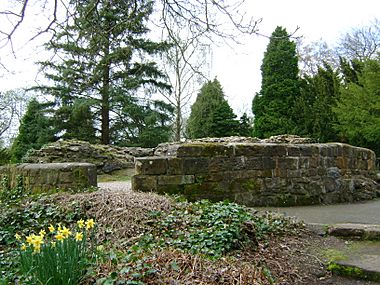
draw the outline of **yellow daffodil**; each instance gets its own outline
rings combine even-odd
[[[58,224],[58,231],[62,231],[62,228],[60,224]]]
[[[64,228],[60,230],[60,233],[66,238],[71,235],[71,231],[67,228],[65,227],[62,227]]]
[[[60,231],[59,233],[55,235],[55,237],[57,240],[62,241],[62,240],[66,238],[65,237]]]
[[[35,235],[33,234],[31,235],[30,235],[26,237],[26,241],[29,245],[32,244],[33,240]]]
[[[34,253],[39,253],[41,248],[41,245],[39,244],[35,244],[34,246],[33,244]]]
[[[43,236],[33,236],[32,242],[31,243],[35,246],[39,245],[39,246],[44,243],[43,238]]]
[[[49,232],[51,232],[51,233],[55,231],[55,230],[54,226],[50,224],[50,226],[48,228]]]
[[[75,238],[76,241],[82,241],[83,237],[83,233],[76,233]]]
[[[26,243],[22,243],[21,248],[21,250],[25,251],[27,248],[28,247],[24,244]]]
[[[79,228],[79,229],[83,228],[84,224],[84,220],[82,219],[78,221],[77,220],[77,224]]]
[[[45,230],[41,230],[39,233],[40,236],[43,237],[46,235],[46,231]]]
[[[87,231],[88,230],[92,228],[93,228],[95,223],[93,219],[89,219],[85,222],[86,226]]]
[[[56,242],[52,241],[51,244],[52,247],[54,248],[56,246]]]
[[[21,237],[17,232],[15,235],[16,240],[20,240],[21,238]]]

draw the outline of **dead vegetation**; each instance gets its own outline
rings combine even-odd
[[[248,245],[230,252],[217,259],[211,259],[201,255],[187,253],[173,248],[153,248],[147,252],[128,250],[128,246],[132,245],[151,227],[152,219],[151,212],[159,212],[170,213],[175,207],[175,202],[172,198],[151,193],[139,193],[128,191],[117,191],[104,190],[95,192],[70,195],[62,195],[50,196],[55,202],[68,208],[75,202],[85,211],[86,215],[96,218],[98,225],[98,241],[107,247],[103,251],[107,253],[101,258],[96,270],[95,275],[87,280],[88,284],[106,284],[103,282],[115,278],[120,282],[108,284],[198,284],[237,284],[267,285],[274,284],[283,285],[306,284],[310,285],[325,284],[367,284],[335,278],[327,271],[323,262],[315,252],[315,248],[323,248],[326,242],[324,238],[318,236],[306,229],[299,229],[289,232],[284,235],[271,235],[255,244]],[[122,283],[126,280],[134,280],[132,276],[138,276],[139,283]]]

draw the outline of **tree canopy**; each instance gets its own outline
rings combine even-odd
[[[188,136],[191,138],[214,137],[219,137],[235,135],[238,130],[238,121],[235,120],[236,116],[226,100],[221,84],[216,78],[215,80],[206,82],[202,87],[194,103],[191,108],[191,113],[188,121],[187,128]]]
[[[51,118],[49,118],[47,114],[49,111],[50,104],[39,103],[36,99],[32,99],[29,103],[25,114],[22,118],[21,123],[19,129],[19,133],[14,142],[11,149],[12,157],[13,162],[20,162],[29,149],[39,149],[45,144],[50,142],[55,141],[54,132],[52,125]]]
[[[281,27],[277,27],[270,37],[270,41],[265,52],[263,62],[261,66],[262,78],[261,91],[254,97],[252,108],[254,116],[254,135],[261,138],[281,134],[294,133],[296,126],[294,120],[294,107],[295,101],[300,93],[300,85],[297,53],[296,52],[296,44],[290,40],[289,35],[285,29]]]
[[[86,99],[89,108],[96,113],[95,118],[100,118],[99,127],[102,144],[109,144],[112,140],[110,133],[112,122],[122,106],[122,96],[131,96],[138,93],[140,88],[144,86],[146,91],[149,91],[148,87],[163,88],[169,88],[164,79],[164,75],[158,68],[152,58],[155,54],[167,50],[168,46],[165,42],[155,42],[147,39],[147,21],[152,12],[153,6],[152,1],[140,0],[134,2],[119,0],[114,1],[102,0],[88,0],[76,6],[75,12],[67,25],[59,30],[47,46],[48,50],[52,50],[60,57],[53,61],[47,61],[42,63],[47,78],[53,82],[52,86],[45,86],[41,88],[45,93],[55,96],[55,103],[62,108],[73,108],[76,99]],[[71,130],[64,130],[71,133]]]
[[[341,97],[333,111],[336,113],[338,122],[334,127],[340,134],[344,140],[351,144],[369,148],[375,151],[379,156],[380,152],[380,145],[379,147],[380,136],[380,59],[376,60],[365,60],[362,71],[358,76],[358,82],[349,82],[341,91]]]

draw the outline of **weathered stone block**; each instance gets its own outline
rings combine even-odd
[[[158,185],[176,185],[191,184],[195,182],[195,176],[193,175],[164,175],[162,176],[158,176],[157,179]]]
[[[131,180],[132,188],[133,190],[137,191],[148,192],[155,191],[157,188],[157,176],[147,175],[134,175]]]
[[[230,192],[249,192],[258,193],[264,188],[264,184],[262,179],[256,178],[237,178],[230,181],[229,193]]]
[[[263,144],[236,144],[234,147],[234,152],[235,156],[243,156],[247,157],[252,156],[257,157],[264,156],[266,153]]]
[[[263,170],[268,170],[275,169],[276,167],[276,160],[274,158],[270,157],[263,157],[262,160],[262,164],[263,162],[262,166]]]
[[[299,168],[299,158],[287,157],[285,158],[278,158],[277,161],[277,168],[279,169],[283,169],[287,170],[289,169],[294,170]]]
[[[162,157],[145,157],[143,158],[136,158],[135,161],[135,168],[136,174],[147,175],[155,175],[166,174],[167,170],[167,159]]]
[[[234,154],[234,147],[231,145],[227,145],[215,143],[200,143],[198,144],[185,144],[178,147],[177,152],[177,157],[203,157],[224,156],[233,156]]]
[[[158,194],[162,194],[179,195],[183,195],[184,193],[184,189],[183,185],[169,184],[165,184],[167,185],[157,185],[157,189],[154,191],[157,192]]]
[[[167,160],[167,174],[170,175],[175,175],[182,174],[183,172],[183,167],[182,158],[170,157],[168,157]]]
[[[199,157],[197,158],[182,158],[181,162],[182,166],[183,174],[191,174],[208,173],[209,171],[209,166],[210,162],[209,158]]]
[[[299,157],[301,155],[301,151],[300,146],[294,145],[290,145],[288,146],[287,147],[287,156],[292,156],[290,157],[294,156]]]
[[[264,148],[264,154],[265,156],[274,157],[282,157],[287,155],[287,146],[283,144],[266,144]]]

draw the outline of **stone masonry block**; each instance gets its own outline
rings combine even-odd
[[[135,191],[149,192],[154,191],[157,189],[157,178],[156,176],[142,175],[136,175],[132,176],[131,185],[132,183],[132,190]]]
[[[229,157],[234,155],[234,148],[232,145],[228,145],[213,143],[201,143],[197,144],[185,144],[178,147],[177,152],[177,157],[208,157],[221,156],[225,156]]]
[[[183,173],[183,158],[169,157],[167,159],[167,174],[170,175],[178,175]]]
[[[142,158],[136,158],[135,161],[135,168],[136,174],[147,175],[157,175],[166,174],[167,170],[167,159],[162,157],[144,157]]]
[[[191,184],[195,182],[195,178],[194,175],[162,175],[164,176],[159,176],[157,177],[157,181],[158,185],[178,185]]]
[[[235,148],[235,156],[243,156],[250,157],[248,156],[260,157],[264,155],[265,155],[265,146],[262,144],[236,144],[234,148]]]
[[[210,164],[209,158],[199,157],[197,158],[182,158],[182,161],[181,159],[183,173],[181,174],[193,174],[208,173],[209,169],[209,162]]]
[[[277,168],[284,169],[288,169],[295,170],[299,168],[299,158],[287,157],[285,158],[278,158],[277,161]]]

